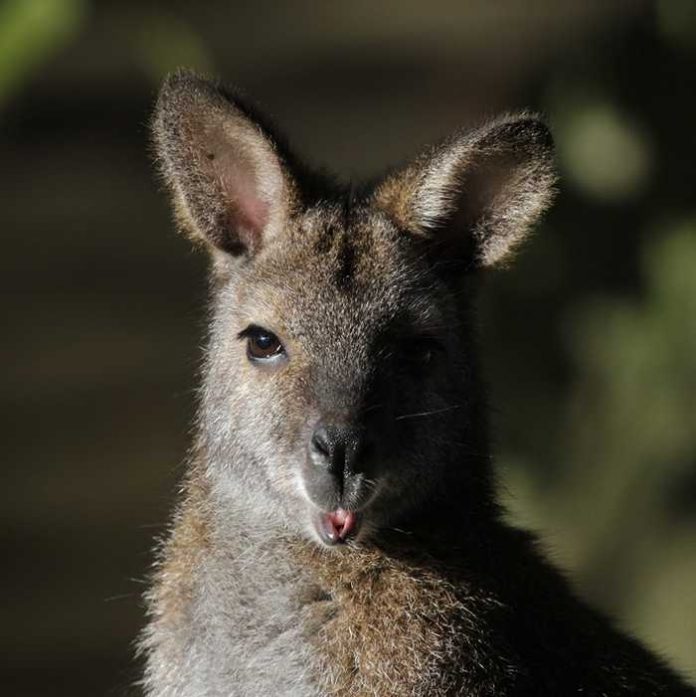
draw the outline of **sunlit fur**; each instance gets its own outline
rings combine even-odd
[[[562,577],[539,556],[531,536],[502,524],[495,500],[483,394],[476,357],[473,293],[482,270],[505,262],[551,200],[553,191],[552,145],[547,129],[533,114],[508,115],[471,132],[458,134],[375,184],[358,190],[337,185],[305,170],[253,109],[233,94],[184,71],[169,78],[160,95],[153,125],[157,155],[183,231],[208,247],[212,258],[210,324],[194,448],[171,531],[161,548],[148,601],[151,620],[140,642],[147,659],[144,686],[149,697],[250,696],[258,695],[429,696],[694,695],[665,665],[575,598]],[[369,436],[362,487],[354,502],[363,518],[357,535],[345,544],[328,547],[311,522],[323,504],[310,493],[316,472],[308,463],[308,445],[319,419],[343,419],[360,425]],[[273,332],[285,346],[283,358],[266,364],[248,360],[243,331],[252,324]]]

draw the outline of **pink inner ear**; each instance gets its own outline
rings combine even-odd
[[[243,128],[235,131],[230,128],[226,131],[221,124],[217,123],[203,131],[199,145],[202,157],[199,161],[206,176],[214,185],[214,191],[210,192],[216,200],[211,199],[211,203],[220,215],[218,219],[220,227],[215,231],[216,244],[234,255],[256,252],[262,246],[264,234],[271,216],[271,203],[264,194],[259,180],[260,160],[265,153],[248,140],[248,135]]]
[[[230,233],[239,236],[241,242],[253,252],[260,246],[263,233],[269,219],[269,204],[260,197],[255,175],[251,167],[241,170],[237,167],[231,166],[226,169],[221,179],[229,213],[228,217],[229,223],[233,228]]]

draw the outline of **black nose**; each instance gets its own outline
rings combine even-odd
[[[334,475],[347,475],[354,474],[360,470],[360,461],[365,451],[365,435],[363,429],[352,426],[325,423],[321,423],[315,428],[311,441],[312,458],[316,465],[324,467]]]

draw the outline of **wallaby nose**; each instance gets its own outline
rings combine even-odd
[[[324,467],[334,475],[347,475],[356,473],[360,468],[359,462],[365,448],[365,437],[364,430],[353,426],[332,424],[321,422],[315,429],[311,441],[312,458],[316,465]]]

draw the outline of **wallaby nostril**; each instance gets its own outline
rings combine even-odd
[[[327,458],[330,458],[332,449],[329,440],[328,435],[325,428],[319,427],[313,434],[311,442],[314,449],[317,453]]]

